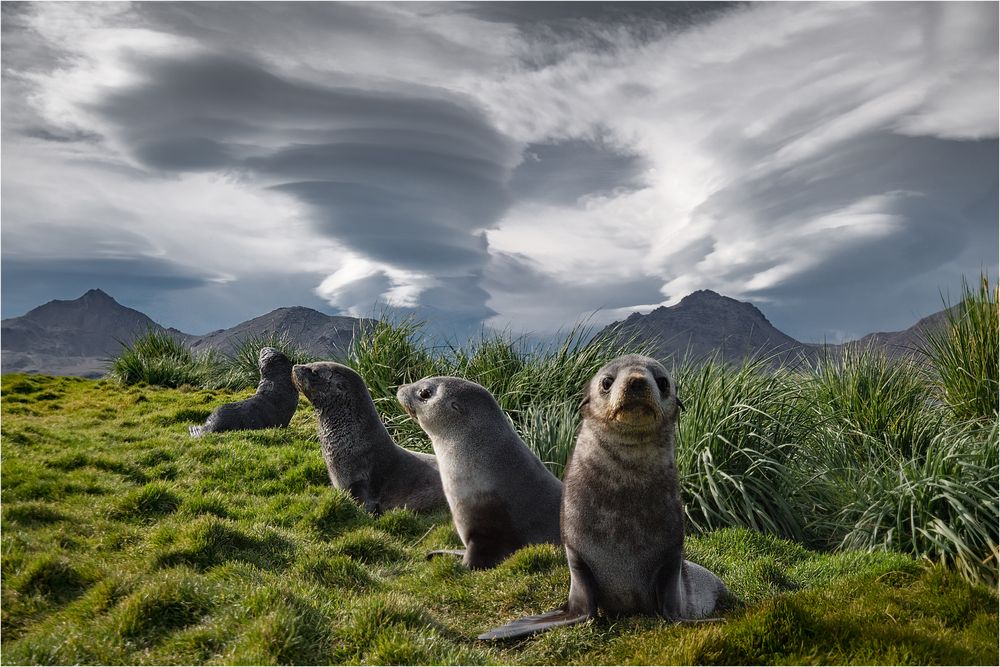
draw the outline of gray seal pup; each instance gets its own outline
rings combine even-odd
[[[384,426],[362,377],[351,368],[335,362],[318,362],[293,366],[292,375],[295,384],[317,410],[319,440],[331,483],[336,488],[347,491],[369,512],[376,515],[393,508],[407,508],[416,512],[427,512],[446,508],[446,502],[436,459],[433,455],[410,451],[397,445]]]
[[[605,365],[587,385],[581,409],[583,420],[571,459],[566,469],[561,515],[561,529],[571,576],[568,601],[562,608],[546,614],[524,618],[480,635],[479,639],[506,639],[582,622],[594,616],[599,608],[609,615],[632,614],[658,615],[669,620],[706,619],[729,593],[724,584],[709,570],[683,559],[684,522],[675,459],[675,427],[681,405],[676,393],[676,385],[663,366],[652,358],[628,354]]]
[[[212,412],[202,426],[189,426],[189,432],[192,437],[198,437],[206,433],[279,427],[287,427],[298,405],[298,393],[291,379],[292,363],[284,353],[272,347],[264,347],[259,351],[258,362],[261,377],[254,395],[242,401],[221,405]]]
[[[429,436],[438,459],[444,490],[456,529],[465,547],[465,551],[437,551],[430,554],[451,553],[463,556],[463,564],[472,569],[493,568],[515,551],[529,544],[542,543],[560,544],[558,514],[561,484],[519,438],[508,419],[489,391],[474,382],[454,377],[430,377],[399,388],[396,395],[399,402]]]

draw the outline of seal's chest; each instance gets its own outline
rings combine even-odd
[[[619,545],[606,545],[596,553],[583,556],[593,575],[598,591],[598,605],[608,613],[627,612],[656,613],[655,576],[662,566],[665,556],[660,548],[653,548],[647,545]]]

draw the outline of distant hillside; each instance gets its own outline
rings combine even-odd
[[[106,359],[118,353],[122,342],[130,342],[148,330],[164,330],[161,326],[139,311],[123,306],[100,289],[91,289],[76,300],[54,300],[32,310],[20,317],[5,319],[0,322],[0,343],[2,347],[2,371],[78,375],[93,377],[103,374]]]
[[[327,315],[306,307],[284,307],[228,328],[199,336],[165,328],[142,313],[124,306],[99,289],[92,289],[76,300],[48,302],[22,316],[3,320],[0,341],[2,345],[2,372],[21,372],[98,377],[105,372],[108,360],[118,354],[122,341],[127,343],[149,330],[165,331],[198,351],[212,349],[228,352],[241,340],[278,333],[314,356],[322,358],[343,358],[354,336],[374,325],[372,320]],[[875,333],[842,345],[808,345],[795,340],[774,327],[756,306],[705,290],[692,293],[672,307],[659,307],[646,315],[636,313],[603,329],[597,336],[632,337],[652,343],[655,355],[662,359],[704,359],[718,352],[725,361],[737,363],[748,357],[767,356],[776,365],[815,360],[823,350],[835,355],[851,345],[870,344],[880,347],[893,356],[913,355],[924,331],[945,322],[945,310],[925,318],[905,331]]]
[[[849,342],[835,347],[842,348],[852,345],[857,345],[861,346],[870,345],[884,349],[887,354],[892,357],[919,356],[918,350],[921,346],[927,332],[946,326],[948,311],[958,307],[954,306],[950,309],[943,310],[921,319],[914,325],[905,330],[894,332],[878,332],[867,335],[856,341]]]
[[[917,351],[926,332],[946,324],[946,311],[942,310],[921,320],[911,327],[901,331],[871,333],[857,340],[839,344],[814,345],[800,342],[776,329],[755,306],[706,290],[700,290],[689,295],[672,307],[660,307],[645,315],[634,313],[625,320],[611,324],[597,335],[623,339],[634,336],[637,340],[652,342],[655,357],[678,361],[685,358],[698,361],[707,358],[718,352],[723,361],[740,364],[747,357],[765,357],[772,360],[772,365],[812,362],[825,353],[835,357],[848,348],[868,345],[881,349],[890,357],[917,357]]]
[[[150,330],[167,332],[189,345],[196,351],[214,348],[227,353],[241,340],[255,336],[261,337],[277,332],[313,355],[325,358],[343,357],[355,332],[370,325],[370,321],[347,317],[330,316],[305,307],[281,308],[230,328],[199,336],[165,328],[141,312],[124,306],[100,289],[92,289],[76,300],[55,300],[30,311],[23,316],[3,320],[0,335],[2,350],[2,372],[20,372],[99,377],[106,371],[107,361],[119,353],[122,343],[128,343]]]
[[[281,308],[223,330],[219,330],[200,337],[194,337],[189,343],[194,351],[212,348],[228,353],[240,341],[252,337],[266,336],[273,333],[284,335],[297,346],[315,356],[326,358],[337,358],[345,355],[356,332],[362,332],[372,325],[374,321],[348,317],[327,315],[309,308],[299,306]]]
[[[652,343],[655,357],[662,358],[702,360],[718,352],[725,361],[738,363],[746,358],[762,355],[774,358],[776,362],[792,362],[802,357],[813,359],[816,353],[816,348],[799,342],[775,328],[757,308],[751,304],[720,295],[710,290],[699,290],[683,298],[678,304],[668,307],[660,307],[645,315],[634,313],[622,322],[615,322],[599,332],[598,336],[610,336],[622,340],[631,338]]]

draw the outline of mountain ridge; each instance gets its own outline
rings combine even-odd
[[[0,321],[3,373],[20,372],[97,377],[106,372],[108,361],[118,353],[123,345],[150,330],[168,333],[197,351],[213,349],[226,353],[245,338],[279,333],[317,358],[344,357],[353,337],[373,326],[373,320],[324,313],[304,306],[282,307],[224,329],[196,335],[160,325],[140,311],[124,306],[100,289],[90,289],[76,300],[53,300],[16,317]],[[767,357],[773,366],[816,361],[824,353],[838,354],[849,347],[870,344],[883,349],[892,357],[912,356],[925,330],[943,325],[947,311],[936,312],[903,331],[871,333],[857,340],[839,344],[805,344],[776,329],[756,305],[706,290],[699,290],[688,295],[672,306],[661,306],[644,315],[637,312],[600,330],[594,337],[632,338],[650,343],[655,357],[677,361],[686,357],[697,362],[718,354],[724,361],[738,363],[748,357]]]
[[[283,307],[225,329],[221,329],[202,335],[189,334],[172,327],[164,327],[141,312],[123,305],[100,289],[90,289],[76,300],[54,300],[30,310],[22,316],[5,319],[0,322],[0,342],[2,349],[2,373],[21,372],[98,377],[106,371],[109,360],[119,353],[122,347],[149,331],[167,333],[197,351],[214,349],[224,353],[231,352],[240,341],[253,336],[266,336],[272,333],[284,333],[295,344],[316,357],[342,357],[356,332],[372,325],[370,320],[325,314],[303,306]]]

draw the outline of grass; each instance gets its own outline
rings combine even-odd
[[[213,389],[227,389],[238,390],[255,387],[260,379],[258,360],[261,347],[272,347],[282,351],[295,364],[316,361],[315,357],[300,349],[285,334],[274,332],[261,335],[252,334],[234,342],[233,349],[226,354],[213,349],[196,353],[168,333],[151,329],[130,343],[124,344],[118,356],[110,361],[107,377],[125,385],[144,384],[167,387],[195,386]]]
[[[293,364],[309,363],[318,359],[296,346],[284,333],[272,332],[261,335],[251,334],[236,341],[231,351],[224,355],[209,353],[207,356],[211,370],[202,384],[212,388],[225,388],[237,390],[256,386],[260,380],[259,359],[259,351],[265,347],[272,347],[284,353]]]
[[[143,382],[147,384],[169,387],[201,384],[209,377],[214,357],[198,356],[192,353],[189,348],[168,333],[151,329],[131,343],[123,345],[122,352],[111,362],[108,373],[109,377],[127,385]]]
[[[931,330],[926,333],[922,352],[931,362],[936,372],[931,377],[944,401],[958,420],[980,419],[985,420],[995,417],[1000,399],[1000,338],[997,323],[999,317],[1000,285],[990,285],[987,276],[981,275],[976,287],[972,288],[963,279],[962,298],[957,307],[946,309],[946,326],[939,330]]]
[[[399,509],[374,519],[329,483],[316,438],[314,412],[303,398],[288,429],[212,434],[193,442],[185,431],[219,404],[246,396],[216,374],[182,375],[204,361],[161,340],[137,345],[122,355],[176,360],[150,376],[115,373],[106,381],[11,375],[2,378],[2,663],[255,664],[723,664],[794,663],[997,664],[998,427],[995,406],[978,399],[997,374],[962,351],[928,348],[929,365],[892,362],[873,350],[856,350],[807,370],[772,372],[763,360],[734,367],[712,362],[674,368],[687,410],[681,416],[678,458],[688,522],[687,556],[717,572],[742,601],[721,624],[673,625],[649,618],[602,619],[512,644],[486,644],[470,638],[517,616],[553,609],[565,600],[568,574],[562,550],[546,545],[527,547],[490,572],[469,572],[453,559],[423,560],[425,551],[461,545],[446,513],[423,517]],[[352,348],[347,361],[365,377],[384,420],[399,443],[428,452],[426,437],[394,400],[396,386],[436,373],[469,376],[492,390],[525,441],[559,475],[577,431],[580,388],[605,361],[636,346],[592,342],[577,328],[553,345],[533,349],[506,334],[482,337],[464,348],[427,349],[419,321],[381,322]],[[995,336],[995,292],[987,286],[967,299],[937,343],[979,349],[966,338]],[[983,373],[984,390],[952,367]]]
[[[345,494],[329,487],[315,437],[312,411],[303,400],[289,429],[210,435],[193,444],[174,415],[233,398],[231,391],[133,387],[69,378],[4,376],[4,393],[13,384],[28,401],[3,403],[3,663],[8,664],[326,663],[445,664],[813,663],[994,664],[997,658],[997,600],[994,588],[969,582],[953,569],[933,565],[890,549],[814,551],[788,540],[742,528],[711,529],[687,539],[688,556],[718,572],[745,604],[720,625],[672,626],[652,618],[602,619],[519,643],[493,646],[472,640],[476,633],[520,615],[552,609],[564,600],[569,574],[561,550],[544,544],[521,550],[492,572],[469,572],[453,559],[424,560],[426,550],[454,546],[458,540],[446,514],[424,517],[399,509],[373,519]],[[30,401],[46,392],[60,395],[56,400]]]

